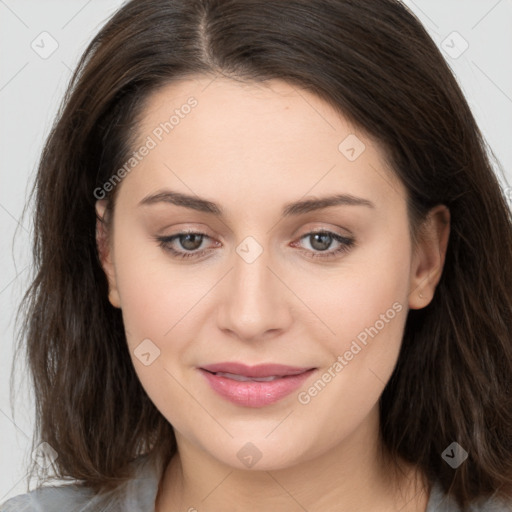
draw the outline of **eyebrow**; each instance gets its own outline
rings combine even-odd
[[[298,201],[285,204],[282,211],[282,217],[297,216],[328,207],[343,205],[354,206],[365,206],[371,208],[375,208],[375,204],[369,200],[348,194],[337,194],[329,196]],[[224,211],[220,206],[213,202],[202,198],[173,191],[166,190],[147,196],[140,201],[139,205],[150,205],[160,203],[167,203],[188,208],[220,217],[224,216]]]

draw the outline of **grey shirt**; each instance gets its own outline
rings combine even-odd
[[[40,487],[28,493],[19,495],[3,503],[0,507],[0,512],[154,512],[158,487],[162,474],[154,460],[142,455],[135,461],[136,469],[135,477],[114,492],[100,497],[88,489],[75,484],[68,484],[57,486]],[[454,501],[443,494],[440,486],[436,483],[432,488],[427,507],[426,512],[460,512]],[[488,500],[484,503],[476,504],[471,507],[468,512],[512,512],[512,504]],[[201,510],[201,504],[196,504],[197,511]],[[194,510],[193,503],[190,509]]]

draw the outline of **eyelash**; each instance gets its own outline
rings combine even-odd
[[[341,244],[336,250],[317,251],[313,252],[309,250],[304,250],[314,259],[320,258],[325,259],[330,259],[347,252],[356,245],[353,238],[342,236],[336,233],[325,230],[321,230],[308,233],[302,236],[299,240],[318,234],[330,235],[330,237]],[[191,252],[192,251],[182,252],[178,251],[171,247],[172,242],[182,236],[189,235],[203,236],[203,240],[209,237],[203,233],[191,231],[184,232],[180,232],[170,236],[156,237],[159,245],[172,254],[173,257],[180,259],[187,259],[192,257],[199,258],[213,249],[207,249]]]

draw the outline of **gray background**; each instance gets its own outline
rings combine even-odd
[[[9,401],[9,378],[13,353],[14,313],[23,291],[27,285],[30,262],[30,241],[31,223],[30,212],[21,220],[21,215],[34,174],[39,154],[71,72],[87,44],[103,23],[123,2],[118,0],[0,0],[0,156],[1,160],[0,173],[0,331],[2,338],[0,364],[0,503],[12,496],[25,492],[25,478],[27,463],[31,456],[29,442],[33,426],[33,403],[24,366],[17,366],[20,373],[16,380],[18,389],[14,418]],[[503,178],[496,163],[496,170],[505,188],[504,178],[512,185],[512,11],[512,0],[409,0],[404,2],[418,15],[454,70],[487,141],[505,171]],[[457,55],[463,49],[464,39],[469,45],[464,53]],[[57,44],[58,48],[50,55],[45,55]],[[455,30],[463,39],[453,34]]]

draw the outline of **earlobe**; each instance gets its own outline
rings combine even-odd
[[[115,307],[120,308],[120,300],[116,282],[115,267],[113,261],[113,255],[112,246],[106,224],[105,220],[105,214],[107,202],[103,199],[96,202],[96,243],[100,262],[108,281],[109,289],[109,293],[108,297],[111,304]]]
[[[430,210],[419,233],[411,265],[411,272],[409,302],[410,309],[420,309],[427,306],[431,301],[434,295],[436,287],[441,277],[444,266],[449,239],[450,229],[450,211],[445,205],[439,205]]]

